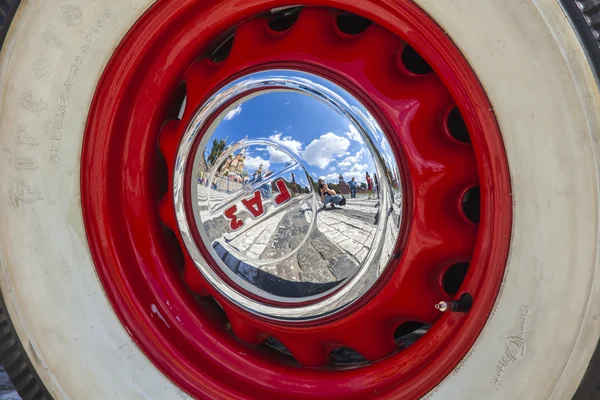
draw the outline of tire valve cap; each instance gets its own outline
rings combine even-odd
[[[453,300],[448,302],[444,301],[441,301],[435,305],[435,308],[443,312],[449,311],[452,312],[459,312],[464,313],[468,312],[471,308],[473,303],[473,298],[469,293],[465,293],[457,300]]]

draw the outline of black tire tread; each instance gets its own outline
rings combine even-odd
[[[13,324],[6,310],[4,300],[0,294],[0,364],[3,365],[15,388],[23,400],[52,400],[52,399],[32,365],[21,343],[17,338]]]
[[[15,14],[19,4],[21,3],[21,0],[0,0],[0,49],[2,46],[4,41],[10,24]]]

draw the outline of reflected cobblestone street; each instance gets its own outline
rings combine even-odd
[[[299,195],[294,205],[278,213],[267,205],[264,213],[271,216],[250,227],[224,243],[214,243],[213,246],[219,257],[232,271],[246,280],[275,294],[282,292],[289,296],[293,293],[298,297],[317,294],[355,275],[366,258],[373,243],[379,212],[379,204],[377,199],[368,199],[366,195],[348,199],[345,207],[333,209],[320,207],[317,211],[316,224],[308,236],[313,211],[310,207],[310,196]],[[223,229],[227,222],[224,218],[214,218],[206,229]],[[251,266],[242,261],[243,258],[258,260],[257,266]],[[213,201],[216,193],[212,192]]]

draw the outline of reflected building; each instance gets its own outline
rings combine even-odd
[[[245,179],[248,175],[244,168],[245,164],[246,155],[245,153],[246,149],[244,147],[239,153],[235,155],[232,153],[229,154],[224,164],[220,169],[218,173],[218,177],[226,177],[229,179],[239,183],[243,183]]]
[[[342,174],[340,174],[339,177],[339,186],[340,194],[345,195],[350,195],[350,188],[346,182],[345,181]]]

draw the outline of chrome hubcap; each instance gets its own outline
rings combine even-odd
[[[382,275],[393,256],[400,230],[402,185],[398,163],[382,128],[372,114],[360,101],[334,82],[307,72],[280,69],[252,73],[227,84],[211,96],[197,112],[186,130],[179,148],[174,177],[174,194],[177,219],[185,244],[197,267],[214,288],[235,304],[252,313],[271,319],[290,322],[313,320],[329,316],[344,309],[366,294]],[[331,206],[341,201],[346,205]],[[320,185],[320,178],[329,190]]]

